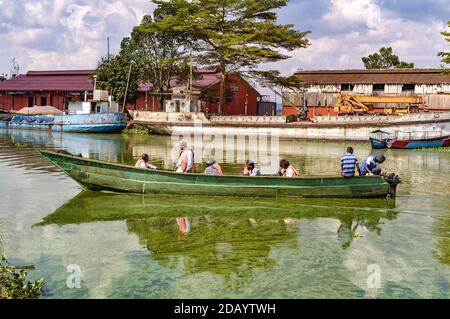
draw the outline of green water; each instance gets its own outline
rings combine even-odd
[[[67,134],[13,130],[0,130],[0,247],[16,265],[35,264],[35,270],[28,272],[31,278],[43,277],[46,281],[45,298],[355,298],[450,298],[450,229],[449,174],[450,152],[381,150],[387,157],[384,169],[400,173],[402,180],[395,203],[381,199],[363,200],[309,199],[276,200],[253,198],[147,196],[128,194],[107,194],[82,191],[78,185],[36,154],[34,148],[61,149],[98,159],[132,164],[143,151],[149,153],[152,163],[165,168],[173,168],[177,141],[169,137],[154,136],[96,135]],[[220,158],[226,172],[239,173],[244,158],[251,156],[265,172],[273,172],[280,157],[287,158],[305,175],[335,174],[339,172],[338,159],[347,143],[299,142],[280,142],[278,154],[260,155],[228,145],[213,152],[214,156]],[[81,288],[67,288],[68,265],[78,265],[81,270]],[[374,288],[367,284],[369,264],[380,268],[380,288]],[[369,145],[365,143],[352,143],[360,160],[370,153]],[[204,153],[197,157],[198,162],[212,154],[211,143]]]

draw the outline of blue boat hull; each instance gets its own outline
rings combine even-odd
[[[120,133],[127,125],[127,118],[126,114],[120,113],[109,113],[107,114],[94,114],[72,115],[67,115],[51,117],[46,117],[45,116],[45,121],[41,121],[44,117],[34,116],[16,116],[10,121],[0,121],[0,127],[18,129],[41,130],[57,131],[62,132],[85,133]]]
[[[371,145],[372,149],[383,149],[387,148],[387,144],[385,139],[379,140],[381,139],[370,138]]]
[[[391,143],[392,144],[387,146],[390,148],[399,149],[410,149],[433,148],[446,147],[450,146],[450,136],[445,136],[443,137],[430,139],[414,140],[396,140]]]

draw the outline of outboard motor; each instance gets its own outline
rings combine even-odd
[[[394,173],[390,173],[390,174],[383,175],[386,182],[387,181],[389,185],[389,189],[387,195],[387,199],[394,198],[396,197],[396,193],[397,185],[402,182],[401,181],[399,177],[399,176]]]

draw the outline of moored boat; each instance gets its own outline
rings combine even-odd
[[[56,116],[30,116],[16,115],[12,116],[10,120],[0,120],[0,127],[6,128],[21,129],[42,130],[68,132],[85,133],[114,133],[121,132],[127,125],[127,114],[116,112],[118,113],[109,113],[103,114],[99,113],[89,114],[72,114]]]
[[[371,144],[372,149],[383,149],[387,148],[387,141],[391,138],[393,138],[392,134],[388,132],[381,130],[377,130],[372,132],[371,131],[369,139]]]
[[[229,175],[225,176],[211,176],[199,174],[182,174],[160,170],[144,170],[120,164],[90,159],[48,151],[40,150],[40,154],[62,170],[85,188],[93,190],[103,190],[120,192],[143,193],[161,193],[187,195],[204,195],[283,198],[288,197],[328,197],[361,198],[395,196],[396,186],[400,181],[392,176],[388,178],[379,176],[362,176],[351,178],[346,178],[335,176],[313,176],[293,178],[286,178],[275,176],[245,177]]]
[[[450,135],[443,135],[441,131],[407,131],[409,132],[398,131],[394,134],[382,131],[373,131],[370,137],[371,145],[373,149],[394,148],[392,149],[410,149],[431,148],[446,147],[450,146]]]
[[[110,100],[108,101],[96,101],[70,102],[66,114],[59,110],[50,106],[25,108],[14,114],[7,116],[0,117],[0,127],[18,129],[44,130],[65,132],[88,133],[117,133],[122,131],[127,126],[128,114],[118,112],[118,104]]]

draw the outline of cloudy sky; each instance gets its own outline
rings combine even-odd
[[[439,32],[446,30],[446,23],[450,18],[450,6],[447,0],[291,0],[288,6],[279,12],[280,22],[285,23],[292,23],[300,30],[308,30],[312,32],[309,37],[312,44],[308,49],[303,49],[292,52],[292,58],[277,64],[277,68],[288,74],[299,68],[304,69],[322,69],[363,68],[361,57],[377,50],[383,46],[392,46],[401,59],[415,63],[417,67],[439,67],[440,62],[436,52],[449,48]],[[111,39],[111,52],[116,52],[122,38],[130,33],[132,27],[138,23],[144,14],[152,12],[154,5],[148,0],[0,0],[0,73],[9,73],[12,57],[17,60],[23,73],[29,70],[94,68],[101,55],[105,55],[107,50],[107,36]]]

